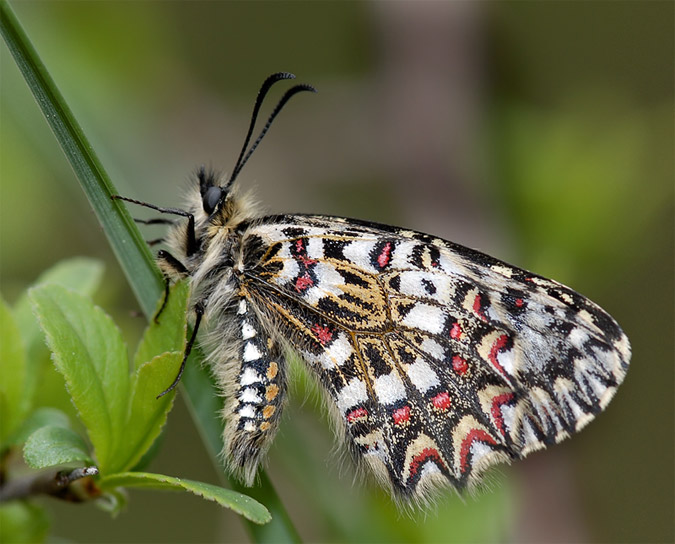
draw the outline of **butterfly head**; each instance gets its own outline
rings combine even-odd
[[[221,184],[222,180],[218,173],[212,170],[208,170],[202,166],[197,173],[197,177],[199,184],[202,210],[207,217],[211,218],[221,209],[223,204],[228,198],[231,192],[229,183],[224,186]]]
[[[229,229],[236,228],[239,223],[256,216],[258,211],[252,192],[241,193],[238,189],[238,184],[233,183],[232,179],[227,179],[218,172],[202,166],[197,170],[190,200],[191,204],[190,211],[194,216],[195,224],[195,237],[202,240],[209,238],[216,233],[210,229],[225,227]]]

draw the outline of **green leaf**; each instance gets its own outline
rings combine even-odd
[[[27,413],[29,406],[24,397],[27,370],[25,352],[17,324],[9,308],[0,296],[0,444],[4,443],[7,438],[18,428]]]
[[[142,365],[164,352],[183,352],[185,347],[187,323],[186,317],[189,288],[187,282],[182,281],[171,287],[166,304],[158,318],[150,321],[134,357],[134,368],[137,369]],[[164,296],[155,310],[155,316],[162,305]]]
[[[25,387],[23,395],[28,406],[31,407],[38,381],[43,371],[43,366],[48,360],[49,353],[44,340],[44,336],[33,313],[27,293],[20,297],[14,307],[14,313],[27,353],[27,373]],[[78,257],[61,261],[40,275],[33,286],[49,283],[59,284],[72,289],[86,296],[92,296],[100,284],[103,273],[103,265],[100,261],[87,258]]]
[[[166,421],[168,414],[172,407],[175,396],[175,390],[158,399],[157,395],[166,389],[177,373],[183,356],[182,352],[172,352],[163,354],[144,364],[133,373],[132,381],[131,397],[129,403],[128,417],[123,437],[118,443],[118,448],[113,465],[109,468],[109,472],[120,472],[133,468],[148,450],[159,435]]]
[[[209,500],[215,501],[222,506],[227,507],[257,524],[265,524],[271,520],[271,515],[265,507],[250,497],[234,491],[209,484],[157,474],[136,472],[129,472],[112,475],[101,479],[99,484],[102,489],[127,486],[161,489],[185,490]]]
[[[89,435],[101,472],[106,472],[115,462],[116,443],[125,431],[129,385],[129,376],[126,349],[119,330],[105,313],[84,297],[57,285],[48,284],[30,290],[30,296],[51,350],[56,368],[63,374],[68,390]]]
[[[70,429],[54,426],[47,426],[39,429],[30,435],[24,447],[24,458],[27,464],[34,469],[38,469],[79,462],[91,464],[92,460],[85,442],[79,435]]]
[[[0,505],[0,542],[18,544],[33,544],[39,542],[45,542],[49,526],[49,520],[43,508],[35,504],[25,501],[11,501]]]
[[[41,407],[32,412],[12,436],[8,439],[8,444],[15,445],[25,443],[27,439],[33,432],[42,427],[49,426],[56,426],[66,428],[70,428],[70,421],[67,415],[60,410],[48,407]]]

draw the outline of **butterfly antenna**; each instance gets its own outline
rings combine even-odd
[[[230,178],[227,184],[228,186],[232,184],[252,154],[268,131],[273,121],[290,99],[296,94],[303,91],[317,92],[315,88],[310,85],[304,84],[297,85],[288,90],[282,97],[268,119],[260,134],[247,152],[246,149],[250,140],[260,108],[264,98],[272,85],[277,82],[284,79],[292,79],[296,77],[292,74],[284,72],[280,72],[272,75],[267,78],[261,87],[256,100],[249,128],[245,141]]]
[[[272,86],[279,81],[287,79],[295,79],[296,75],[286,72],[279,72],[271,75],[264,81],[257,95],[250,122],[249,128],[240,153],[235,164],[231,181],[235,176],[234,172],[241,170],[243,158],[254,128],[260,108],[266,95]]]

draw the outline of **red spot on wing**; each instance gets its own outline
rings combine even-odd
[[[382,249],[380,253],[377,257],[377,262],[380,268],[384,268],[390,262],[391,256],[391,243],[387,242]]]
[[[453,368],[458,374],[463,375],[468,371],[468,365],[465,359],[455,354],[452,359],[452,364]]]
[[[496,445],[496,442],[492,436],[482,429],[472,429],[463,439],[460,450],[460,463],[461,471],[465,472],[468,466],[468,457],[472,445],[474,441],[481,441],[492,445]]]
[[[509,338],[505,333],[497,338],[490,348],[490,352],[488,358],[490,362],[504,377],[508,379],[508,376],[503,368],[499,362],[497,358],[499,352],[508,344]]]
[[[310,287],[314,285],[314,282],[307,272],[303,276],[299,276],[296,280],[295,285],[295,289],[299,292],[305,291]]]
[[[353,423],[356,420],[360,418],[367,417],[368,413],[366,409],[361,407],[356,409],[352,411],[347,414],[346,418],[349,423]]]
[[[476,315],[478,315],[481,320],[486,321],[487,321],[487,318],[484,313],[481,307],[481,295],[477,294],[474,299],[473,306],[473,310]]]
[[[295,243],[295,258],[299,261],[303,263],[306,267],[317,263],[317,260],[309,258],[307,255],[306,247],[304,239],[298,239]]]
[[[515,301],[515,305],[520,308],[521,307],[524,305],[524,302],[522,298],[517,298]]]
[[[463,332],[461,327],[459,323],[455,322],[452,326],[450,332],[450,337],[454,339],[458,339],[462,336]]]
[[[449,408],[451,404],[451,400],[448,391],[439,394],[432,398],[432,402],[435,408],[439,409],[444,410]]]
[[[311,329],[314,333],[321,344],[325,345],[332,340],[333,334],[331,330],[330,330],[328,326],[322,326],[318,324],[314,324]]]
[[[420,467],[428,460],[431,459],[434,461],[444,469],[446,468],[439,453],[436,449],[427,447],[423,449],[420,453],[414,456],[410,464],[410,477],[414,476],[418,471]]]
[[[514,397],[514,393],[504,393],[494,397],[492,400],[491,413],[496,423],[497,427],[503,436],[505,436],[505,431],[504,422],[501,410],[501,407],[505,404],[511,401]]]
[[[393,412],[392,416],[396,425],[401,424],[409,420],[410,416],[410,407],[406,405],[404,407],[397,409]]]

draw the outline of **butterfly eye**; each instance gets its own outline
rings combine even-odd
[[[211,215],[220,201],[223,194],[223,190],[219,187],[215,186],[210,186],[206,192],[203,197],[203,207],[205,212],[209,215]]]

